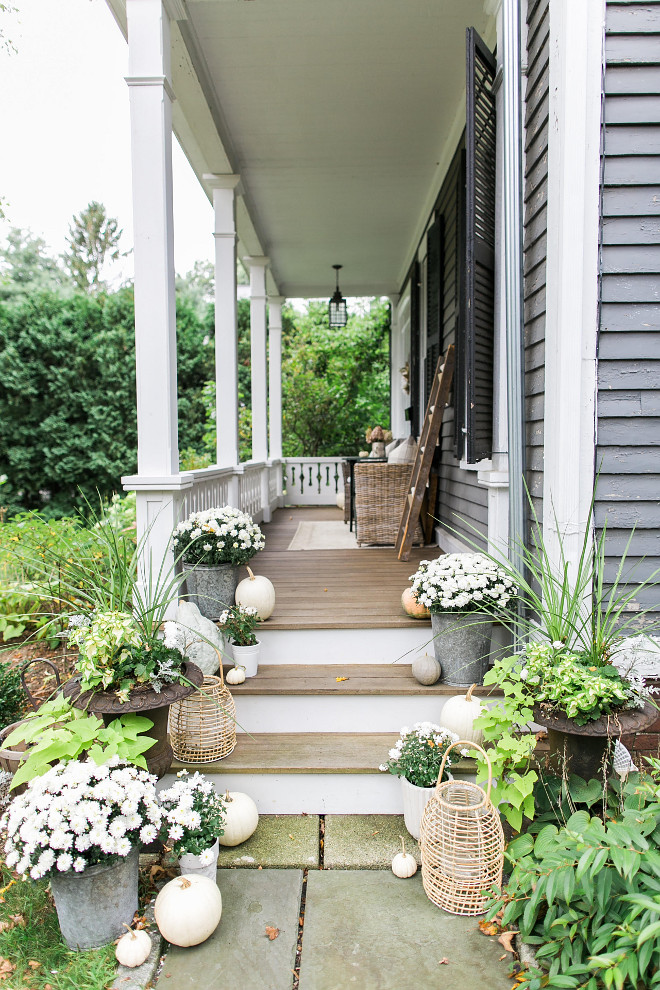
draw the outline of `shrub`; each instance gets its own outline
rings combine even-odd
[[[21,682],[19,671],[8,662],[0,662],[0,730],[21,718],[27,709],[27,697]]]

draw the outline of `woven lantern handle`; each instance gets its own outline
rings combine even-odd
[[[221,685],[224,689],[225,686],[223,668],[223,657],[221,651],[216,647],[214,647],[218,657],[219,663],[219,673],[220,677]]]
[[[447,758],[451,750],[458,747],[471,747],[479,751],[487,763],[488,769],[488,774],[487,787],[484,793],[484,800],[479,804],[471,807],[478,808],[488,803],[490,799],[492,784],[492,768],[490,760],[487,754],[483,748],[475,742],[466,740],[459,740],[449,746],[443,755],[437,783],[436,782],[435,796],[439,798],[439,790],[443,775]]]

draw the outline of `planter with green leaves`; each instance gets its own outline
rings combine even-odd
[[[199,874],[215,882],[219,849],[219,839],[223,834],[225,806],[221,796],[215,791],[213,783],[198,772],[191,775],[185,769],[177,774],[177,779],[171,787],[160,792],[159,799],[163,813],[162,838],[178,858],[182,875]]]
[[[219,625],[232,642],[232,653],[235,664],[243,668],[246,677],[251,677],[257,675],[261,648],[261,644],[254,633],[255,629],[259,622],[258,610],[254,607],[239,605],[224,610],[219,619]]]

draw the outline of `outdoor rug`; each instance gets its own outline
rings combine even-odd
[[[350,532],[348,524],[341,521],[304,521],[300,523],[288,547],[290,551],[357,549],[357,544],[354,533]]]

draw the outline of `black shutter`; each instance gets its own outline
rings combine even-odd
[[[420,338],[420,310],[419,303],[420,281],[420,269],[419,262],[415,261],[412,267],[410,286],[410,319],[411,323],[410,340],[410,367],[409,371],[411,416],[411,435],[417,438],[420,434],[420,351],[421,347]]]
[[[428,402],[433,381],[433,377],[442,344],[442,327],[444,307],[443,303],[444,273],[444,217],[438,216],[427,232],[427,333],[424,378],[425,382],[424,407]]]
[[[492,446],[495,214],[496,126],[496,104],[493,87],[496,71],[496,60],[473,28],[468,28],[466,34],[467,59],[466,112],[466,253],[464,338],[465,368],[464,376],[465,386],[464,416],[467,439],[467,460],[472,463],[492,455]]]

